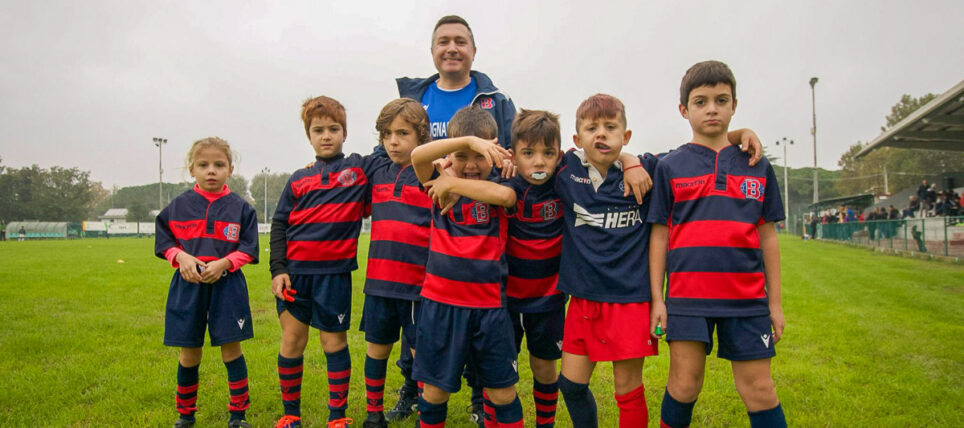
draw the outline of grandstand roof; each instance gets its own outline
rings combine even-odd
[[[915,111],[871,142],[855,156],[859,158],[881,147],[893,147],[897,148],[954,151],[964,151],[964,80],[955,86]]]
[[[127,208],[113,208],[108,210],[102,215],[97,218],[101,220],[108,219],[126,219],[128,212]]]
[[[874,194],[858,194],[860,195],[855,195],[826,199],[817,202],[808,206],[808,211],[818,211],[826,209],[838,207],[842,205],[847,206],[851,206],[855,208],[859,211],[874,203]]]

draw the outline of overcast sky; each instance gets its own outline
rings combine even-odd
[[[169,139],[163,150],[164,181],[190,180],[182,165],[190,142],[212,134],[226,138],[241,156],[235,170],[249,179],[263,168],[291,172],[313,158],[298,115],[304,98],[324,94],[342,101],[348,112],[347,152],[368,153],[376,141],[373,122],[382,105],[398,96],[394,77],[424,77],[435,73],[429,49],[432,26],[444,14],[460,14],[471,24],[478,47],[474,68],[488,74],[519,108],[546,109],[561,114],[564,148],[570,146],[578,102],[599,91],[623,99],[633,134],[629,149],[635,152],[661,152],[686,142],[692,134],[677,110],[679,81],[687,68],[700,60],[717,59],[728,63],[737,77],[738,111],[730,127],[751,127],[771,150],[783,154],[772,142],[785,136],[795,141],[788,154],[791,167],[813,165],[810,77],[816,76],[818,166],[835,170],[841,154],[854,142],[875,139],[890,107],[904,94],[942,93],[964,79],[964,3],[960,1],[824,1],[656,2],[556,1],[534,5],[505,1],[466,2],[420,1],[417,8],[398,2],[256,2],[30,1],[0,0],[0,155],[3,165],[17,167],[29,165],[79,167],[108,188],[157,182],[158,152],[152,137]]]

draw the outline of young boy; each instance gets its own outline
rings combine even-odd
[[[651,205],[647,221],[652,223],[650,262],[652,305],[651,329],[654,333],[657,325],[665,326],[670,350],[669,376],[662,404],[661,421],[663,426],[684,427],[690,424],[693,408],[703,383],[705,359],[713,347],[712,332],[717,329],[718,357],[730,360],[737,389],[748,411],[751,427],[786,427],[786,422],[770,375],[770,361],[775,354],[774,347],[784,333],[784,319],[781,306],[779,250],[774,222],[785,219],[779,190],[773,169],[765,159],[755,166],[747,166],[747,156],[729,145],[725,134],[737,104],[733,74],[724,63],[708,60],[692,66],[681,80],[679,111],[690,122],[693,132],[692,142],[665,156],[657,166]],[[668,274],[667,297],[663,303],[664,274]]]
[[[379,142],[393,162],[371,172],[371,238],[364,291],[366,295],[361,324],[368,346],[365,363],[365,378],[368,416],[364,423],[364,428],[383,428],[388,426],[384,414],[383,399],[388,357],[401,329],[409,346],[415,345],[415,325],[419,311],[419,293],[425,274],[425,266],[427,259],[432,200],[421,189],[411,164],[411,152],[417,146],[430,141],[429,118],[420,103],[411,99],[401,98],[392,101],[383,107],[376,121]],[[414,348],[404,347],[401,352],[412,353]],[[415,385],[407,385],[408,389],[415,390]],[[409,395],[401,394],[400,401]],[[415,405],[414,400],[407,407]]]
[[[375,169],[379,162],[390,162],[385,156],[343,155],[342,148],[346,135],[346,116],[344,107],[337,101],[323,95],[304,102],[301,114],[307,136],[316,156],[314,166],[296,171],[290,178],[281,196],[273,219],[270,239],[271,257],[272,290],[277,298],[277,308],[282,329],[282,341],[277,362],[285,414],[277,423],[278,427],[291,428],[300,426],[300,397],[304,350],[308,339],[309,325],[320,330],[321,344],[326,356],[329,388],[329,427],[345,427],[352,421],[345,417],[351,368],[346,331],[350,326],[351,271],[357,269],[356,252],[362,217],[370,208],[369,178],[366,172]]]
[[[479,382],[495,405],[495,412],[500,426],[522,427],[522,409],[515,390],[518,374],[512,340],[512,325],[505,307],[505,283],[507,274],[505,251],[508,224],[505,209],[516,205],[515,191],[487,180],[493,164],[508,156],[508,152],[493,141],[497,135],[497,125],[490,115],[479,107],[467,107],[456,112],[448,126],[449,135],[457,138],[439,140],[417,147],[412,153],[412,164],[419,179],[435,201],[446,201],[451,193],[459,196],[456,204],[446,212],[433,205],[429,252],[424,281],[413,377],[425,385],[418,404],[421,428],[444,427],[449,394],[460,389],[462,372],[466,364],[479,369]],[[446,155],[450,156],[452,176],[437,172],[432,162]]]
[[[644,427],[648,420],[642,377],[643,357],[657,354],[657,341],[638,332],[649,331],[649,292],[638,278],[646,273],[649,226],[643,221],[648,195],[643,198],[642,204],[624,194],[622,177],[625,170],[641,166],[627,166],[618,160],[622,147],[630,141],[631,133],[626,126],[625,110],[621,101],[609,95],[597,94],[582,102],[576,113],[576,133],[573,137],[574,144],[583,151],[570,152],[563,156],[555,187],[562,202],[565,226],[558,289],[572,296],[565,322],[561,375],[558,383],[575,427],[597,427],[596,404],[588,385],[597,361],[612,361],[620,427]],[[639,158],[642,165],[651,175],[657,159],[648,154]]]

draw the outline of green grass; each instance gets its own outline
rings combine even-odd
[[[886,256],[864,250],[782,236],[785,330],[774,364],[774,379],[791,426],[959,426],[964,416],[964,270],[958,265]],[[105,426],[169,426],[174,420],[174,389],[177,349],[162,346],[164,305],[172,269],[154,255],[152,238],[99,240],[0,242],[0,426]],[[248,364],[252,405],[247,418],[257,427],[271,426],[282,413],[275,365],[280,335],[267,269],[267,252],[262,264],[246,267],[256,337],[242,344]],[[694,426],[748,426],[746,414],[733,385],[728,362],[710,357],[705,385],[694,415]],[[217,349],[207,347],[201,367],[198,426],[223,426],[227,419],[227,377]],[[327,413],[323,354],[315,334],[306,353],[303,411],[308,426],[323,426]],[[349,412],[359,427],[364,416],[364,336],[354,328],[349,335],[354,368]],[[666,345],[661,343],[661,356],[647,360],[644,373],[652,427],[656,426],[668,365]],[[592,384],[600,409],[600,427],[616,426],[617,413],[612,394],[611,365],[601,363]],[[530,427],[534,423],[530,376],[525,355],[521,356],[519,387]],[[467,426],[468,393],[463,389],[449,405],[449,426]],[[361,318],[363,268],[354,274],[353,327]],[[390,364],[385,405],[395,403],[393,391],[402,382],[397,370]],[[571,426],[561,401],[556,426]],[[360,253],[367,251],[367,239],[362,239]]]

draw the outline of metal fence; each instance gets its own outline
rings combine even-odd
[[[819,239],[842,241],[869,247],[880,247],[903,251],[927,253],[945,256],[964,257],[964,215],[955,217],[908,218],[900,220],[885,220],[817,225],[816,236]]]

